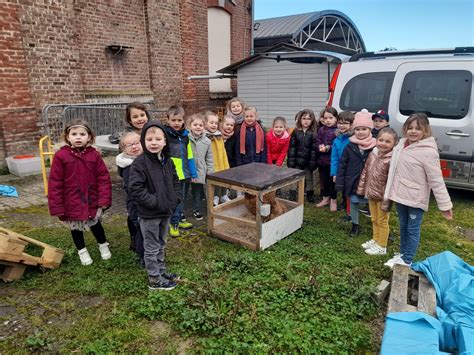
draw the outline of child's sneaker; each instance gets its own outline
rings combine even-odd
[[[374,239],[370,239],[372,240],[367,241],[362,244],[361,245],[362,248],[367,249],[371,247],[376,244]]]
[[[365,250],[365,253],[369,255],[386,255],[386,248],[384,247],[382,247],[376,243],[375,244]]]
[[[397,263],[403,262],[403,259],[401,258],[401,254],[398,254],[398,253],[393,256],[395,257],[393,257],[383,264],[386,266],[393,268],[393,265]]]
[[[213,200],[213,204],[214,206],[218,206],[219,204],[219,198],[218,196],[214,196]]]
[[[178,237],[180,236],[179,225],[177,224],[175,224],[170,226],[170,230],[169,233],[171,237]]]
[[[93,260],[92,260],[88,251],[87,248],[82,248],[84,249],[78,250],[78,254],[82,265],[88,265],[92,264]]]
[[[359,224],[356,224],[352,223],[351,232],[350,230],[350,235],[351,237],[355,237],[359,235],[360,231],[360,227]]]
[[[197,220],[202,220],[203,218],[202,214],[197,210],[194,210],[193,213],[194,218]]]
[[[225,203],[231,200],[230,199],[230,198],[226,195],[220,197],[220,201],[221,203]]]
[[[193,227],[193,224],[189,222],[185,222],[181,221],[178,226],[180,228],[185,229],[189,229]]]
[[[148,286],[149,290],[164,290],[168,291],[174,289],[177,285],[176,281],[169,280],[163,277],[149,277],[148,280]]]
[[[186,218],[184,212],[181,212],[180,219],[181,222],[186,222]]]
[[[172,273],[165,272],[161,275],[168,280],[180,280],[180,276],[176,274]]]
[[[107,243],[97,244],[99,245],[99,249],[101,256],[102,259],[105,260],[106,260],[110,259],[112,255],[108,246],[109,246],[109,243],[105,242]]]
[[[359,210],[359,212],[369,218],[371,217],[370,211],[368,207],[361,207],[357,210]]]

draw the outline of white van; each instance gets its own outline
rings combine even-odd
[[[354,112],[366,107],[371,113],[382,109],[390,115],[390,125],[401,134],[401,127],[411,113],[422,112],[427,114],[439,148],[442,171],[448,186],[465,189],[474,190],[474,101],[473,96],[474,47],[463,47],[454,49],[438,50],[394,52],[381,52],[357,54],[339,64],[334,72],[329,89],[330,93],[328,104],[340,111],[349,110]]]

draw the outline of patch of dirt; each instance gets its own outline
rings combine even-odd
[[[462,234],[469,240],[473,242],[474,242],[474,229],[472,228],[467,228],[462,231]]]
[[[74,310],[78,309],[97,308],[107,303],[103,298],[95,296],[83,296],[74,294],[57,296],[54,299],[38,290],[25,291],[17,288],[10,284],[4,285],[0,288],[0,341],[17,337],[17,333],[29,334],[33,334],[40,331],[44,326],[53,324],[61,328],[66,327],[74,323],[76,315]],[[22,348],[25,344],[18,344]]]
[[[173,344],[176,344],[176,348],[172,349],[160,348],[153,349],[159,353],[168,353],[185,354],[192,348],[193,344],[193,339],[184,339],[173,333],[172,329],[167,323],[160,321],[155,321],[151,323],[149,332],[153,338],[154,343],[158,344],[162,344],[166,343],[166,339],[174,338]]]

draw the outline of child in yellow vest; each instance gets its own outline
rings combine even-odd
[[[229,165],[223,137],[219,129],[219,119],[217,115],[210,111],[206,111],[205,116],[206,124],[205,122],[206,133],[207,137],[211,140],[211,146],[214,163],[214,172],[216,172],[224,170],[229,169]],[[214,206],[218,206],[219,202],[224,203],[230,200],[226,193],[226,189],[217,187],[215,190],[215,195],[213,199]]]

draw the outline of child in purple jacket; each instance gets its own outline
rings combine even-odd
[[[331,150],[333,142],[336,136],[337,122],[337,116],[338,114],[336,109],[332,107],[326,107],[322,120],[322,125],[317,134],[314,143],[314,148],[318,153],[318,167],[321,189],[322,200],[315,207],[323,207],[330,204],[330,211],[337,212],[337,194],[334,182],[330,175],[331,163]]]

